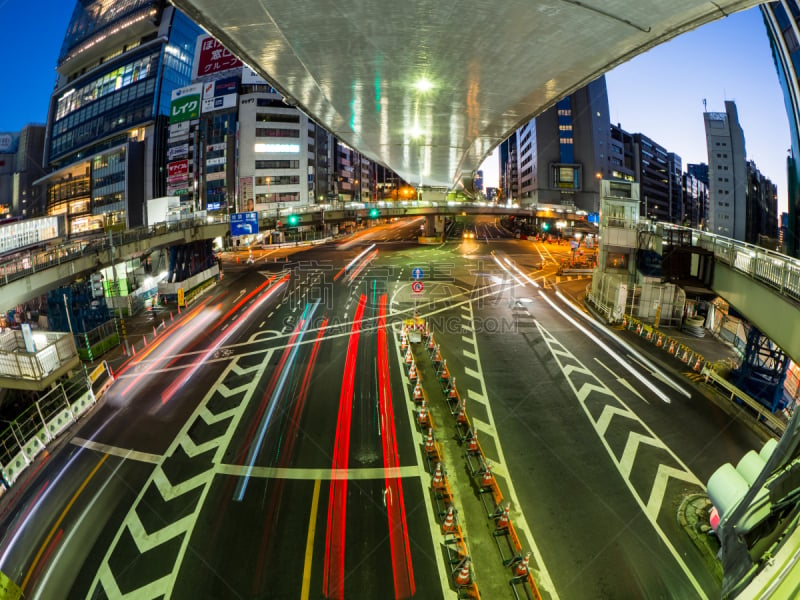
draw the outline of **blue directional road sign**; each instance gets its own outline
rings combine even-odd
[[[423,269],[419,267],[414,267],[411,272],[413,279],[418,280],[422,279],[424,275]]]
[[[236,236],[256,234],[259,233],[258,214],[257,212],[244,212],[242,213],[235,213],[230,215],[231,236]]]

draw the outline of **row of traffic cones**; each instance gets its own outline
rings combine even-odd
[[[650,326],[644,324],[637,319],[624,314],[622,324],[623,328],[634,331],[638,335],[655,344],[655,346],[662,349],[675,358],[686,364],[695,372],[700,372],[705,363],[704,357],[691,349],[674,338],[670,337]]]
[[[429,411],[422,386],[421,375],[418,371],[415,359],[409,344],[405,326],[401,333],[400,349],[403,354],[409,384],[413,386],[412,398],[416,408],[416,416],[417,424],[424,435],[424,452],[431,474],[431,490],[437,505],[441,534],[447,538],[447,547],[457,555],[456,565],[451,574],[454,585],[462,598],[480,598],[474,578],[471,562],[462,531],[458,521],[458,512],[453,503],[453,497],[443,462],[441,447],[435,436],[435,426]],[[424,331],[426,349],[430,357],[439,347],[433,340],[433,336],[426,325]],[[441,378],[441,369],[437,369],[437,376]]]
[[[535,597],[539,594],[534,581],[530,574],[530,552],[523,553],[521,543],[514,529],[510,515],[511,504],[504,500],[493,473],[491,461],[486,458],[478,441],[477,429],[472,426],[467,414],[465,397],[461,397],[456,386],[456,378],[450,374],[446,360],[442,357],[440,345],[435,343],[432,333],[426,343],[426,348],[442,385],[444,396],[454,416],[459,435],[466,445],[465,457],[476,478],[480,490],[485,493],[491,493],[495,503],[495,511],[491,516],[495,521],[495,536],[508,536],[514,551],[514,558],[508,563],[512,573],[512,584],[530,583]],[[457,588],[463,585],[469,585],[472,580],[472,572],[470,560],[466,557],[453,573],[454,581]],[[446,515],[443,527],[448,523]],[[475,468],[472,467],[473,461],[477,463]]]

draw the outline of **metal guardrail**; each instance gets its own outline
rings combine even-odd
[[[684,232],[691,237],[692,245],[703,248],[713,253],[715,259],[748,276],[770,287],[783,295],[800,301],[800,260],[774,251],[710,233],[668,224],[659,224],[663,229]]]
[[[758,420],[762,421],[768,425],[773,431],[779,435],[783,434],[786,428],[786,423],[769,411],[767,408],[734,385],[715,372],[713,368],[705,365],[700,373],[705,377],[705,382],[709,384],[712,381],[714,386],[718,386],[724,389],[726,393],[730,393],[729,400],[738,399],[749,407],[758,414]]]
[[[103,362],[88,376],[82,371],[74,377],[59,384],[32,404],[12,421],[6,421],[7,426],[0,434],[0,481],[3,489],[9,489],[25,469],[46,446],[91,407],[113,379],[107,364]],[[99,395],[93,391],[93,385],[101,390]]]

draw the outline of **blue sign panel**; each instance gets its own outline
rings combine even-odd
[[[423,269],[419,267],[417,267],[412,269],[412,278],[416,280],[422,279],[424,275]]]
[[[258,212],[245,212],[243,213],[234,213],[230,215],[231,236],[236,236],[256,234],[259,232],[258,221]]]

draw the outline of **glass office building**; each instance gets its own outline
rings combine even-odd
[[[797,77],[800,70],[800,6],[796,0],[784,0],[779,2],[771,2],[760,5],[767,30],[780,84],[783,91],[791,138],[791,154],[787,161],[788,171],[788,206],[789,214],[787,226],[783,233],[783,247],[785,252],[791,256],[800,257],[800,82]]]
[[[45,165],[49,173],[38,182],[44,189],[47,214],[65,215],[70,234],[89,232],[111,226],[132,227],[144,224],[146,200],[165,195],[165,163],[166,131],[172,91],[190,83],[196,38],[202,30],[185,15],[162,0],[83,0],[77,2],[65,35],[57,66],[57,82],[51,98],[45,141]]]

